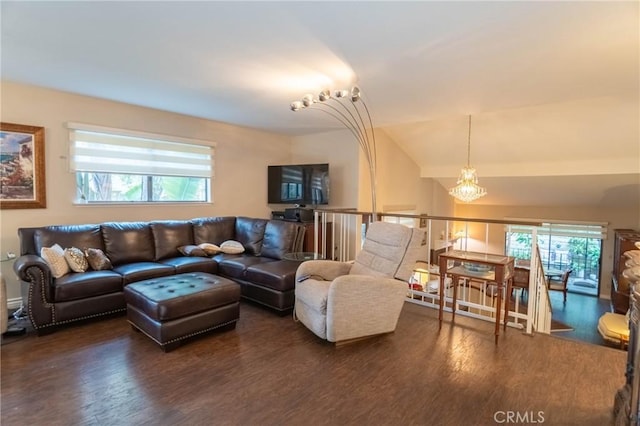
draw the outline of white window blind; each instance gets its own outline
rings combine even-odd
[[[562,236],[580,238],[590,238],[604,240],[607,236],[607,222],[575,222],[555,220],[531,219],[525,219],[507,218],[508,220],[541,222],[542,226],[536,228],[538,235],[547,235]],[[507,231],[515,233],[531,233],[533,228],[532,226],[512,224],[507,226]]]
[[[213,178],[214,144],[207,142],[167,136],[74,123],[67,123],[70,130],[70,171],[76,172],[112,173],[125,174]]]

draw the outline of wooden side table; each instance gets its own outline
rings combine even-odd
[[[462,278],[485,281],[495,283],[497,287],[497,295],[495,329],[495,343],[498,343],[504,290],[506,285],[506,296],[510,295],[513,275],[515,258],[507,256],[457,250],[452,250],[439,255],[440,279],[439,326],[442,327],[443,314],[445,302],[445,281],[447,276],[451,277],[453,286],[452,321],[455,320],[455,314],[457,302],[457,292],[458,282]],[[507,299],[504,304],[504,329],[506,330],[508,316],[509,304]]]

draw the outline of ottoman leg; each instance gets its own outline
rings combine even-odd
[[[233,322],[224,326],[220,327],[214,331],[218,332],[221,332],[234,330],[236,327],[237,321],[233,321]]]

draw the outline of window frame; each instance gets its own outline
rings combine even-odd
[[[69,155],[69,172],[74,174],[75,193],[73,205],[144,205],[155,206],[159,205],[212,204],[214,199],[213,188],[213,180],[215,176],[215,142],[174,136],[71,122],[67,122],[69,137],[68,145]],[[108,200],[88,201],[82,198],[79,190],[77,177],[79,173],[92,174],[110,174],[116,176],[141,176],[144,181],[149,183],[144,200],[125,201],[112,199]],[[154,177],[203,179],[205,200],[153,200],[153,190],[151,182],[155,181]],[[139,143],[145,144],[145,150],[155,153],[156,148],[159,155],[149,155],[151,160],[141,167],[140,173],[135,173],[136,165],[128,164],[128,170],[109,171],[109,165],[90,156],[87,151],[117,148],[121,146],[133,149]],[[172,163],[175,158],[185,158],[175,164],[182,164],[178,173],[171,170],[173,164],[168,165],[166,169],[155,165],[159,157],[177,151],[177,156],[169,156],[170,161],[163,164]],[[193,175],[184,174],[184,170],[188,170],[192,161],[197,161]],[[169,170],[167,174],[149,172],[150,167],[161,172]],[[95,163],[100,170],[91,170],[91,163]],[[87,145],[93,142],[94,137],[96,141],[94,146]],[[187,152],[183,157],[181,150]],[[87,138],[90,142],[80,141]],[[118,164],[116,170],[122,165]],[[118,154],[114,154],[117,160]]]

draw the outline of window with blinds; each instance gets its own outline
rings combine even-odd
[[[70,171],[76,174],[77,203],[114,203],[209,202],[211,198],[211,180],[214,174],[214,143],[174,137],[73,123],[68,123],[70,141],[69,148],[69,163]]]
[[[580,238],[581,237],[598,239],[603,240],[607,238],[607,223],[593,222],[571,222],[559,221],[547,222],[537,219],[515,219],[509,218],[509,220],[526,221],[537,221],[543,224],[541,227],[535,227],[539,235],[552,235]],[[506,231],[531,234],[533,227],[524,225],[509,225]]]

